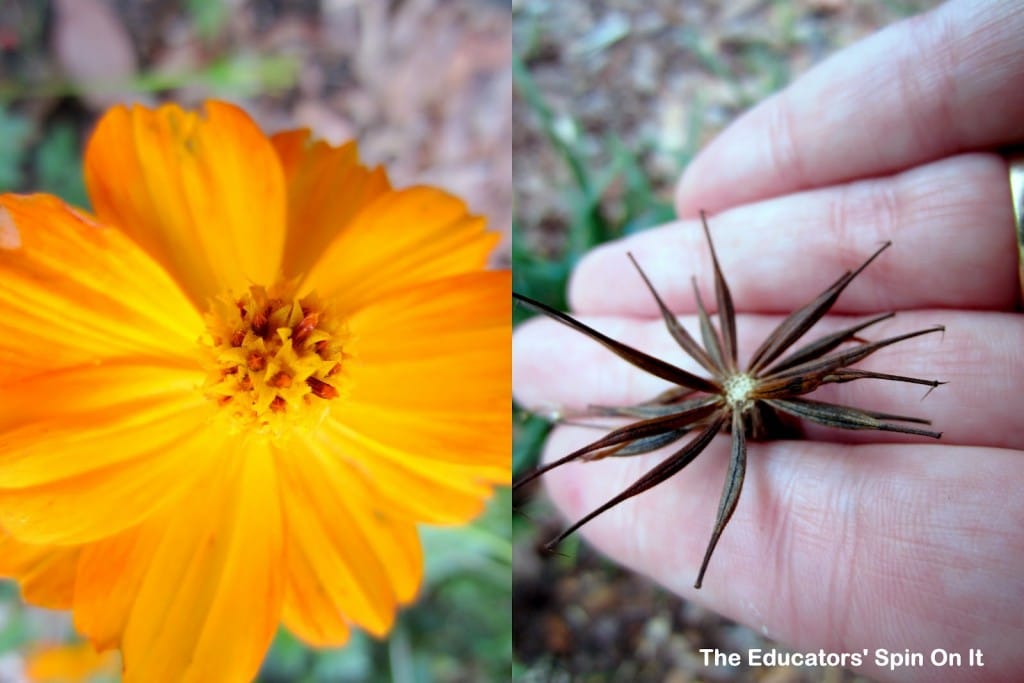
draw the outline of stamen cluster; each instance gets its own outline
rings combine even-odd
[[[328,400],[339,398],[346,355],[343,349],[345,330],[313,295],[299,299],[280,295],[254,285],[242,297],[217,299],[206,316],[210,345],[210,376],[205,387],[206,393],[220,405],[238,427],[281,433],[284,426],[321,421],[328,408]]]

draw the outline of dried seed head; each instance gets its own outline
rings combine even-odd
[[[714,528],[694,587],[699,588],[717,542],[737,506],[745,470],[747,435],[770,438],[789,416],[841,429],[870,429],[939,438],[942,434],[913,425],[929,425],[929,420],[837,405],[803,398],[823,384],[869,379],[914,383],[936,387],[943,382],[847,368],[886,346],[945,329],[939,326],[869,342],[859,335],[865,329],[893,316],[890,312],[846,328],[791,351],[791,347],[826,314],[853,279],[891,244],[887,242],[855,270],[847,272],[811,302],[784,319],[753,355],[745,371],[737,370],[735,309],[705,222],[704,226],[714,266],[715,291],[719,322],[717,330],[705,309],[699,291],[695,291],[703,348],[679,323],[633,257],[629,256],[658,306],[668,332],[683,349],[712,375],[706,379],[609,338],[563,313],[515,292],[514,298],[593,339],[638,368],[678,386],[636,406],[595,408],[595,415],[630,417],[640,420],[614,430],[598,440],[534,471],[516,483],[517,487],[566,462],[645,454],[678,441],[688,434],[696,436],[622,492],[578,521],[554,540],[555,544],[596,516],[672,477],[698,456],[721,428],[732,432],[732,457]]]

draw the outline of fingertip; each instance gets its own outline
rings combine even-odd
[[[587,487],[586,470],[578,463],[571,463],[561,468],[552,470],[544,474],[543,485],[546,493],[562,514],[566,520],[576,520],[584,515],[582,496]],[[558,456],[563,454],[547,447],[544,452],[542,462],[548,463]]]
[[[600,303],[607,289],[599,284],[609,279],[605,274],[608,270],[611,263],[610,258],[611,248],[608,243],[594,247],[583,256],[572,270],[567,287],[566,295],[570,310],[576,312],[588,312],[602,309]]]
[[[516,402],[530,410],[537,410],[540,406],[535,405],[538,395],[543,391],[544,383],[549,373],[545,366],[544,359],[547,353],[546,345],[552,331],[557,324],[539,315],[517,325],[513,333],[512,344],[512,354],[513,398]]]
[[[695,272],[703,255],[691,246],[698,240],[704,240],[694,221],[674,221],[631,236],[596,247],[584,256],[573,271],[568,290],[568,297],[572,311],[585,315],[621,315],[650,318],[658,317],[658,309],[634,263],[644,270],[670,307],[689,310],[689,294],[684,292],[682,300],[678,302],[677,273]]]
[[[716,189],[712,174],[708,173],[706,160],[709,154],[713,154],[716,138],[689,163],[684,170],[675,188],[675,206],[677,217],[681,219],[696,219],[701,211],[713,213],[723,206],[716,196]]]
[[[635,313],[634,308],[622,303],[633,298],[625,296],[643,283],[626,253],[633,248],[634,241],[629,237],[597,246],[584,255],[573,270],[568,286],[567,295],[571,310],[582,315],[603,315],[617,313]],[[639,254],[636,258],[643,260],[644,254]]]

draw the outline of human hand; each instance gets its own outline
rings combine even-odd
[[[750,444],[744,494],[712,560],[702,591],[691,589],[714,519],[728,458],[727,438],[719,438],[684,473],[595,519],[582,531],[600,550],[677,591],[801,650],[924,652],[981,649],[985,668],[886,670],[865,656],[863,670],[892,680],[1016,680],[1024,664],[1019,644],[1024,633],[1024,567],[1023,433],[1018,429],[1024,321],[1013,309],[1018,301],[1013,219],[1005,162],[988,149],[1024,141],[1024,52],[1018,47],[1024,13],[1005,4],[958,2],[892,27],[836,56],[738,121],[691,164],[680,185],[677,207],[684,218],[709,209],[718,254],[739,313],[740,358],[748,354],[785,314],[805,303],[889,238],[895,244],[841,296],[832,314],[866,315],[896,309],[900,314],[872,333],[872,339],[942,323],[947,329],[944,339],[926,338],[887,348],[858,367],[950,381],[919,404],[920,388],[866,380],[823,388],[813,397],[871,409],[928,416],[945,436],[938,444],[879,432],[851,432],[806,426],[807,440]],[[570,295],[576,315],[608,335],[675,363],[683,356],[662,326],[652,299],[624,254],[631,251],[689,330],[695,330],[689,275],[694,272],[706,297],[713,290],[710,264],[697,222],[684,220],[593,251],[575,272]],[[665,384],[634,370],[591,341],[550,321],[541,320],[522,326],[514,342],[516,397],[526,406],[580,409],[590,403],[624,405],[653,397]],[[552,497],[573,521],[624,489],[661,459],[656,455],[568,465],[545,476]],[[548,458],[564,454],[596,438],[592,430],[560,426],[548,441]],[[840,327],[836,318],[824,320],[811,336]]]

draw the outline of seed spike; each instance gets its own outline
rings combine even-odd
[[[899,421],[917,424],[930,425],[932,424],[931,420],[925,418],[921,418],[883,412],[862,409],[863,412],[874,418],[882,420],[888,420]]]
[[[893,318],[896,313],[888,312],[821,338],[800,348],[769,368],[769,372],[774,373],[797,366],[826,354],[847,341],[854,341],[862,343],[869,343],[855,335],[859,332],[882,321]]]
[[[691,281],[698,310],[699,321],[702,339],[709,355],[715,364],[720,370],[726,366],[723,360],[722,346],[718,335],[711,322],[698,288],[695,278],[691,278]]]
[[[544,551],[548,554],[564,558],[571,558],[567,553],[561,552],[556,550],[558,543],[549,542],[543,546]]]
[[[922,401],[926,398],[939,386],[943,385],[948,384],[948,381],[934,381],[934,383],[926,390],[925,394],[921,397],[920,401]]]
[[[930,387],[929,392],[938,386],[949,383],[942,381],[924,379],[865,370],[844,368],[835,371],[824,378],[823,383],[843,383],[865,378],[878,379],[923,385]]]
[[[717,397],[706,397],[702,403],[684,411],[639,421],[614,430],[602,437],[552,462],[537,468],[514,484],[512,489],[517,489],[545,473],[574,460],[580,459],[592,452],[645,438],[688,427],[714,413],[717,408]]]
[[[786,318],[756,351],[750,362],[750,372],[757,372],[768,365],[806,332],[832,307],[839,296],[852,281],[886,249],[891,246],[891,242],[887,241],[854,271],[848,271],[820,295],[809,303]]]
[[[655,376],[677,384],[707,392],[715,392],[719,388],[714,383],[610,338],[565,314],[538,301],[513,292],[513,297],[571,328],[575,329],[601,344],[623,359],[635,366]]]
[[[725,422],[725,416],[719,415],[716,420],[706,427],[702,432],[676,452],[643,475],[625,490],[583,517],[560,534],[547,545],[553,547],[591,520],[615,506],[661,483],[683,469],[687,465],[704,449]]]
[[[552,424],[560,426],[569,426],[597,430],[601,430],[607,432],[610,428],[609,426],[596,424],[572,418],[573,417],[562,417],[552,423]]]
[[[715,365],[711,358],[680,323],[675,316],[668,308],[635,258],[632,253],[627,252],[628,257],[636,269],[651,294],[657,303],[667,328],[672,337],[684,350],[709,372],[715,372]]]
[[[673,387],[660,393],[653,398],[638,405],[662,405],[682,402],[701,392],[683,387]]]
[[[868,429],[897,432],[925,436],[936,439],[941,437],[942,433],[884,422],[874,414],[850,407],[798,398],[792,399],[765,399],[768,404],[780,411],[827,426],[845,429],[858,430]],[[890,419],[904,419],[894,416],[886,416]]]
[[[580,453],[574,452],[556,460],[536,468],[532,471],[522,477],[513,484],[513,491],[518,490],[527,484],[544,474],[569,462],[579,459]]]
[[[610,448],[604,451],[596,451],[583,456],[579,459],[589,462],[609,457],[626,457],[649,453],[671,444],[684,437],[691,429],[685,428],[666,432],[649,437],[639,439]]]
[[[726,362],[726,368],[733,371],[737,368],[737,348],[736,337],[735,312],[730,291],[722,273],[708,226],[705,211],[701,210],[700,217],[711,255],[714,273],[714,278],[719,325],[721,329],[721,336],[723,356]]]
[[[705,398],[683,401],[678,403],[660,404],[645,403],[632,406],[619,407],[596,405],[590,406],[595,414],[605,416],[636,417],[643,419],[680,413],[704,403]]]
[[[715,526],[708,544],[694,587],[697,589],[701,588],[705,572],[722,533],[733,515],[740,496],[745,475],[746,459],[745,427],[740,411],[732,411],[732,446],[728,472],[719,505]]]
[[[855,348],[790,368],[780,373],[772,373],[767,376],[767,381],[782,380],[795,377],[806,377],[817,381],[809,391],[821,383],[819,378],[842,367],[857,363],[881,349],[898,342],[933,333],[944,331],[943,327],[939,326],[920,330],[891,337],[875,342],[868,343]]]

